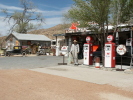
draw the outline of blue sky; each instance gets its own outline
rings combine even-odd
[[[72,6],[73,2],[72,0],[29,0],[31,1],[37,6],[37,10],[42,13],[45,19],[45,23],[47,23],[43,25],[42,28],[49,28],[62,23],[63,22],[62,18],[62,14],[65,12],[67,12],[70,8]],[[20,10],[21,8],[19,0],[0,0],[0,9],[8,9],[9,12],[12,12],[16,10]],[[2,18],[4,17],[3,14],[0,13],[0,32],[1,34],[5,34],[9,32],[8,31],[10,27],[8,23],[4,22],[3,22]]]

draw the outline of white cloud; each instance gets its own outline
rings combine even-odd
[[[49,11],[43,10],[45,11],[37,9],[36,8],[36,12],[40,12],[41,13],[45,16],[57,16],[62,14],[62,11],[58,11],[54,10],[53,11]]]
[[[3,20],[4,17],[0,17],[0,34],[5,35],[9,34],[10,27],[14,24],[13,23],[11,20],[10,25],[8,22],[4,21]]]
[[[47,29],[45,28],[49,28],[59,24],[62,24],[63,23],[62,18],[63,17],[54,17],[52,18],[48,18],[46,19],[44,24],[40,27],[41,29],[43,28]],[[33,21],[33,24],[36,24],[37,22],[38,21]]]
[[[62,17],[56,17],[52,18],[47,18],[45,22],[47,24],[43,26],[48,26],[46,25],[51,26],[57,25],[62,23]]]
[[[44,29],[52,27],[59,24],[62,24],[62,17],[54,17],[52,18],[48,18],[45,20],[45,24],[43,24],[41,28],[46,28]],[[13,24],[12,20],[10,23],[10,24],[2,20],[1,19],[0,22],[1,23],[0,26],[0,32],[2,35],[6,35],[9,34],[9,30],[10,28]],[[36,24],[37,22],[38,21],[33,21],[33,24]],[[2,17],[0,17],[0,19],[4,18]]]
[[[60,9],[56,10],[49,10],[51,11],[46,10],[34,9],[33,10],[33,11],[42,13],[44,16],[56,16],[63,15],[61,14],[69,10],[71,8],[69,7],[65,7],[63,8],[59,10]],[[9,13],[11,13],[15,10],[21,10],[22,12],[23,8],[12,6],[11,6],[0,4],[0,9],[7,9]]]
[[[9,6],[1,4],[0,5],[1,10],[2,9],[15,10],[22,10],[22,8],[13,6]]]
[[[60,10],[53,10],[49,11],[45,10],[35,9],[36,12],[40,12],[41,13],[45,16],[60,16],[64,13],[68,11],[70,8],[71,7],[65,7]]]
[[[0,34],[5,35],[6,35],[10,32],[8,30],[11,28],[6,24],[5,23],[5,22],[0,21],[1,25],[0,23]]]
[[[60,10],[59,9],[61,8],[57,7],[48,5],[42,4],[38,4],[46,8],[47,7],[48,8],[52,8]]]

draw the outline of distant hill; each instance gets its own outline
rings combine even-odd
[[[53,27],[46,29],[41,29],[29,32],[29,34],[39,34],[44,35],[51,39],[55,39],[56,38],[52,35],[55,34],[60,34],[65,33],[65,29],[69,27],[71,25],[67,24],[61,24],[57,25]],[[57,38],[62,38],[60,39],[64,38],[61,36]]]

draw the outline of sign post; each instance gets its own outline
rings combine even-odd
[[[58,65],[67,65],[67,63],[65,63],[65,57],[63,57],[67,54],[68,46],[64,46],[60,49],[62,50],[63,62],[64,63],[58,63]]]
[[[118,46],[116,49],[117,52],[120,56],[121,54],[121,69],[117,69],[117,71],[124,71],[124,69],[122,69],[122,55],[124,55],[125,54],[127,50],[125,46],[126,45],[121,45],[123,44],[119,45]]]

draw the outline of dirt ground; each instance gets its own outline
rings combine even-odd
[[[46,74],[32,71],[23,69],[19,69],[15,70],[0,70],[0,100],[133,100],[133,92],[122,90],[119,88],[114,87],[109,85],[100,85],[92,83],[76,80],[63,77]]]

